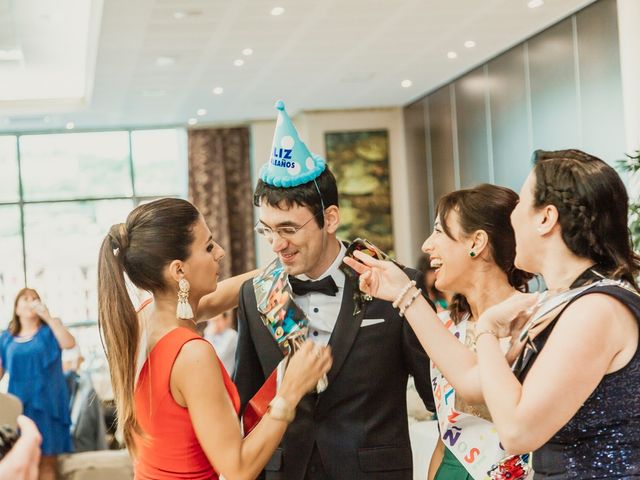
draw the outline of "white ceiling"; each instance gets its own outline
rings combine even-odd
[[[82,107],[69,107],[65,114],[45,102],[17,108],[0,100],[0,131],[49,130],[64,128],[68,122],[74,122],[76,129],[170,125],[183,124],[193,116],[202,124],[233,123],[274,117],[273,103],[279,98],[285,99],[289,111],[394,106],[403,105],[486,60],[588,4],[594,0],[546,0],[540,8],[527,8],[527,0],[103,0],[92,89],[90,79]],[[14,11],[15,34],[11,33],[3,5],[32,2],[67,4],[76,0],[0,0],[0,20],[7,43],[33,32],[20,32],[25,24]],[[171,57],[173,65],[157,66],[158,57]],[[280,17],[269,14],[276,5],[286,9]],[[401,80],[411,79],[411,88],[401,88]],[[96,36],[98,26],[89,26],[87,34]],[[241,53],[244,48],[253,48],[253,54],[245,57]],[[225,90],[220,96],[211,92],[217,85]],[[464,48],[466,40],[476,41],[475,48]],[[246,61],[240,68],[232,64],[237,58]],[[448,59],[448,51],[457,51],[457,59]],[[196,110],[207,109],[207,114],[197,117]],[[91,67],[93,60],[89,49],[87,61]]]
[[[66,0],[62,2],[54,0],[0,0],[0,107],[8,113],[30,111],[39,112],[43,107],[50,111],[59,111],[63,112],[85,107],[85,101],[90,98],[90,89],[94,79],[93,68],[95,61],[95,52],[98,41],[102,3],[96,0]]]

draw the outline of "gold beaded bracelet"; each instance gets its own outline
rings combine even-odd
[[[269,417],[275,420],[291,423],[295,417],[295,409],[291,407],[287,401],[283,397],[279,396],[275,396],[271,401],[268,406],[267,411]]]
[[[476,333],[476,335],[475,339],[473,343],[475,348],[477,344],[479,338],[483,335],[489,334],[493,336],[497,339],[499,338],[497,333],[493,330],[483,329]]]

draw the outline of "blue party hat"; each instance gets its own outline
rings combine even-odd
[[[262,167],[260,173],[261,180],[267,184],[277,187],[288,188],[298,186],[316,179],[326,168],[326,162],[322,157],[312,154],[307,147],[300,139],[296,130],[287,112],[283,101],[279,99],[275,106],[278,111],[278,115],[269,162]]]

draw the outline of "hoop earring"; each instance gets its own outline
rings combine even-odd
[[[179,288],[176,315],[178,319],[183,319],[188,320],[193,319],[194,315],[191,306],[188,301],[190,285],[186,279],[181,278],[178,283]]]

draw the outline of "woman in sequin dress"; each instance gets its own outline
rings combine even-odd
[[[529,358],[523,357],[515,376],[500,351],[495,333],[533,303],[525,294],[518,295],[486,311],[478,321],[477,351],[484,397],[504,446],[513,453],[533,450],[533,464],[537,479],[623,479],[640,477],[640,355],[638,349],[640,306],[636,278],[640,269],[639,259],[632,251],[627,225],[628,197],[623,183],[615,171],[602,160],[577,150],[535,153],[535,167],[522,187],[519,204],[512,215],[517,247],[515,263],[519,268],[542,274],[551,292],[580,286],[603,277],[622,281],[626,284],[593,287],[559,308],[544,330],[535,337]]]

